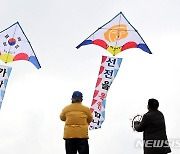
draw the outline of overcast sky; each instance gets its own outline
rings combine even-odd
[[[107,56],[111,56],[109,52],[100,47],[92,45],[81,47],[78,51],[75,47],[99,27],[111,19],[121,11],[141,35],[149,47],[153,54],[148,54],[139,49],[129,49],[116,56],[123,59],[119,71],[107,95],[106,108],[106,118],[101,129],[89,131],[89,136],[90,154],[110,154],[130,153],[137,154],[142,153],[144,149],[135,147],[137,140],[142,139],[142,133],[137,133],[132,131],[130,119],[138,113],[143,114],[148,111],[146,108],[148,99],[153,97],[159,100],[160,104],[159,110],[163,112],[166,120],[167,134],[169,139],[173,139],[180,140],[180,116],[179,112],[180,104],[180,63],[179,59],[180,55],[179,47],[180,25],[180,0],[153,0],[149,1],[141,0],[93,0],[89,1],[81,0],[15,0],[6,0],[1,2],[0,17],[0,31],[8,27],[18,21],[22,27],[31,44],[42,67],[39,71],[30,62],[24,61],[17,61],[12,63],[4,64],[1,60],[0,64],[13,67],[7,86],[5,95],[0,113],[0,154],[50,154],[65,154],[63,135],[64,123],[60,121],[59,115],[64,106],[68,105],[71,101],[71,96],[73,91],[78,90],[84,94],[84,99],[83,104],[90,107],[99,70],[102,55]],[[180,148],[172,148],[173,154],[179,154]]]

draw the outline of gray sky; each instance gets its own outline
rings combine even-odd
[[[26,61],[18,61],[6,64],[12,67],[12,71],[8,82],[4,99],[0,113],[0,153],[5,154],[10,154],[14,153],[23,154],[59,154],[65,154],[63,135],[63,131],[64,123],[59,120],[59,115],[63,107],[71,102],[72,91],[77,90],[83,91],[84,97],[84,104],[90,107],[99,70],[102,55],[111,56],[107,51],[97,46],[90,45],[82,47],[78,50],[75,47],[99,27],[108,21],[121,11],[141,35],[153,53],[152,56],[138,49],[132,49],[124,51],[116,56],[123,59],[120,69],[108,93],[106,108],[106,119],[101,129],[89,131],[90,140],[89,141],[91,154],[107,154],[132,153],[137,154],[142,153],[142,148],[136,148],[135,144],[138,139],[142,139],[142,133],[136,133],[132,131],[130,119],[138,113],[143,115],[147,110],[146,108],[148,99],[153,97],[158,99],[160,103],[160,110],[163,112],[166,119],[167,133],[169,139],[180,139],[180,126],[178,123],[180,119],[179,109],[180,96],[179,98],[180,84],[179,38],[180,32],[179,28],[180,26],[180,0],[153,0],[149,1],[139,0],[94,0],[88,1],[78,0],[74,1],[66,0],[33,0],[29,1],[21,0],[6,0],[1,3],[0,16],[0,29],[3,30],[18,21],[31,43],[40,63],[42,67],[39,71],[30,63]],[[180,148],[172,148],[173,154],[179,154]],[[0,64],[5,65],[2,61]]]

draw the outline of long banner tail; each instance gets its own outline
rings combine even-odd
[[[8,79],[10,75],[12,68],[7,66],[0,65],[0,110],[1,108],[2,102],[4,97],[5,91],[7,85]]]
[[[93,115],[93,120],[89,125],[89,130],[101,128],[101,126],[105,119],[105,111],[106,99],[107,93],[113,81],[116,76],[121,64],[122,60],[122,58],[121,58],[102,56],[102,60],[98,77],[95,89],[91,106],[90,110]]]

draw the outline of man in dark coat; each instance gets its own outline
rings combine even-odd
[[[171,149],[170,149],[167,137],[166,132],[165,120],[163,114],[158,110],[159,104],[158,100],[154,99],[149,99],[147,108],[148,108],[149,111],[145,114],[144,115],[141,122],[135,121],[134,124],[135,130],[139,132],[143,132],[144,148],[144,154],[166,154],[171,152]]]

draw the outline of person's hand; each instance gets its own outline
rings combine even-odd
[[[141,123],[138,121],[134,121],[134,125],[135,127],[139,125]]]

